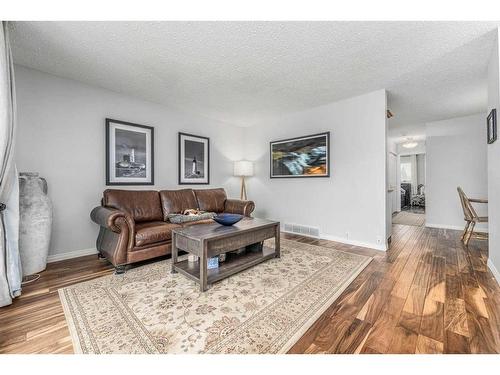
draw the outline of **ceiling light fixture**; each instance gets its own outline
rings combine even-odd
[[[408,137],[406,142],[402,144],[402,147],[409,149],[415,148],[418,144],[418,142],[414,141],[410,138],[409,139]]]

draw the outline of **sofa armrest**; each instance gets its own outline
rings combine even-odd
[[[109,208],[100,206],[93,209],[90,215],[91,219],[100,226],[99,234],[96,243],[96,247],[100,254],[106,257],[115,267],[123,265],[127,263],[128,253],[134,246],[135,242],[135,222],[131,216],[119,210]]]
[[[239,214],[246,216],[251,216],[251,214],[254,210],[255,209],[255,205],[253,201],[248,201],[233,199],[226,199],[225,203],[224,212],[228,213],[232,213]]]
[[[124,225],[126,225],[129,232],[134,233],[134,229],[135,225],[134,220],[127,214],[119,210],[100,206],[94,208],[91,212],[90,216],[93,221],[102,227],[104,227],[116,233],[121,233]]]

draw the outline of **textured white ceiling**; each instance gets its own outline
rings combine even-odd
[[[263,119],[316,106],[382,88],[389,90],[389,106],[395,115],[390,121],[391,135],[402,135],[404,126],[484,111],[486,107],[486,68],[493,41],[492,30],[499,25],[494,22],[14,22],[12,26],[14,59],[16,63],[60,76],[70,78],[242,126],[249,126]]]

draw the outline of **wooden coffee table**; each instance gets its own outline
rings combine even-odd
[[[228,277],[234,274],[271,258],[280,257],[280,222],[255,218],[245,218],[232,226],[223,226],[217,223],[203,224],[194,225],[172,230],[172,273],[179,272],[200,284],[200,291],[206,291],[209,284]],[[263,246],[261,251],[251,251],[241,254],[228,254],[225,262],[220,262],[218,268],[207,270],[207,259],[226,253],[243,248],[247,246],[260,243],[264,240],[275,237],[275,249]],[[178,253],[179,249],[199,257],[197,262],[189,262],[188,260],[178,261]]]

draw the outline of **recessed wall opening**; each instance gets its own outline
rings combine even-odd
[[[401,177],[401,181],[399,186],[400,202],[400,211],[393,214],[393,223],[407,225],[423,226],[425,222],[425,166],[426,162],[425,153],[418,153],[400,156],[400,165],[399,172]]]

